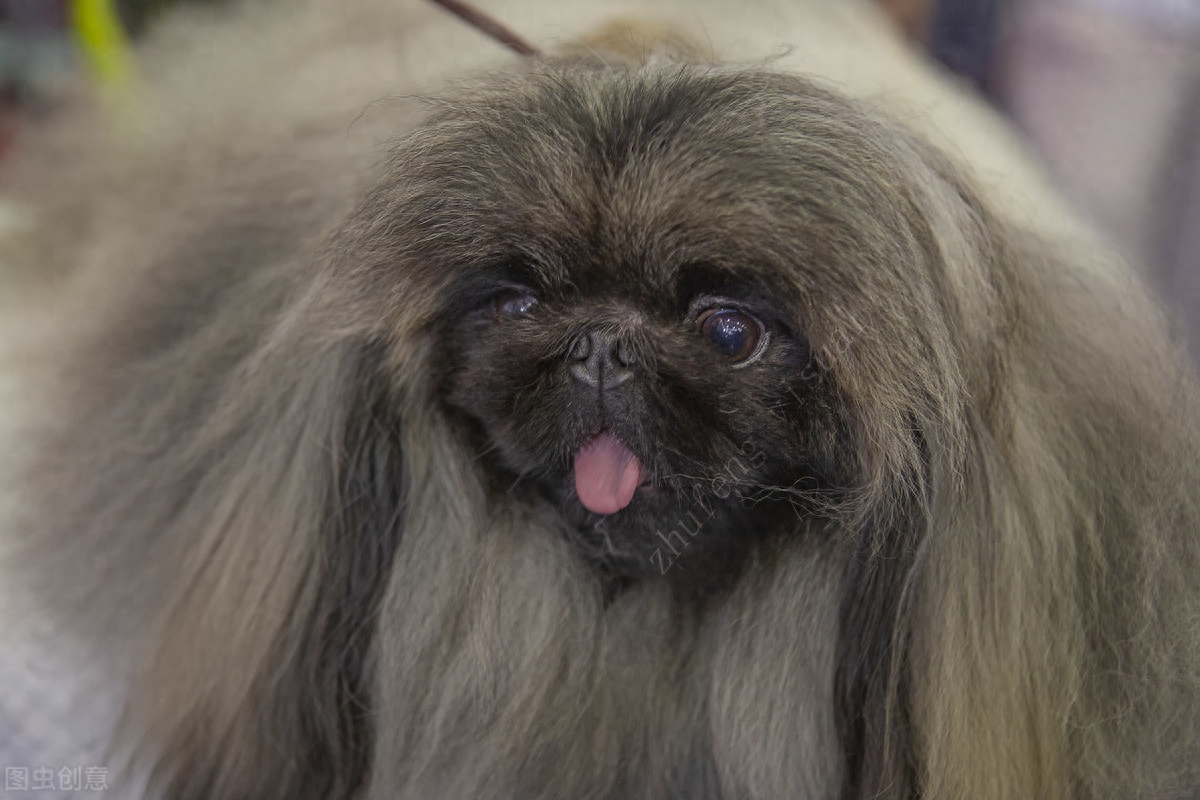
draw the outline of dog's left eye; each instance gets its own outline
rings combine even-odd
[[[728,308],[714,308],[705,311],[698,315],[696,322],[704,336],[717,351],[735,360],[739,365],[748,363],[762,354],[769,340],[769,334],[762,323],[754,317],[740,310]]]

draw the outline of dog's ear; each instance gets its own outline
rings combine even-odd
[[[835,720],[845,763],[843,798],[908,797],[921,782],[911,694],[922,678],[912,672],[918,624],[915,615],[931,539],[938,527],[954,524],[964,502],[964,478],[976,458],[974,437],[987,437],[985,415],[995,389],[988,376],[996,358],[997,329],[1005,322],[1004,296],[990,275],[999,254],[986,216],[952,166],[900,127],[869,116],[860,123],[872,146],[886,153],[885,162],[903,178],[891,199],[897,238],[911,242],[907,262],[885,264],[899,276],[889,287],[878,286],[870,299],[890,324],[859,325],[850,316],[832,321],[818,357],[828,381],[845,400],[846,424],[859,467],[858,487],[839,508],[847,548],[842,575],[833,683]],[[878,330],[902,331],[890,341],[879,337]]]
[[[938,796],[1156,796],[1194,765],[1179,760],[1179,742],[1191,741],[1197,712],[1196,673],[1178,644],[1194,638],[1197,609],[1193,580],[1200,565],[1195,533],[1198,440],[1194,385],[1181,354],[1170,345],[1160,309],[1102,250],[1084,242],[1057,246],[1014,227],[994,226],[995,256],[988,273],[1006,295],[1007,320],[994,332],[993,391],[976,391],[967,430],[967,468],[957,477],[958,495],[930,527],[914,595],[913,718],[921,735],[920,758],[928,772],[922,784]],[[984,774],[992,776],[990,793],[981,792]]]
[[[1194,535],[1197,438],[1194,388],[1181,353],[1169,344],[1161,311],[1103,250],[1085,241],[1055,245],[991,214],[941,157],[922,151],[928,179],[913,183],[946,328],[943,392],[929,400],[938,413],[913,416],[910,428],[922,461],[878,518],[893,524],[865,528],[844,595],[836,697],[851,769],[846,797],[903,796],[913,785],[935,797],[1068,797],[1085,785],[1089,794],[1156,794],[1194,768],[1178,756],[1197,715],[1195,673],[1176,643],[1191,639],[1198,608],[1190,582],[1200,566]]]
[[[375,612],[400,535],[405,488],[398,408],[383,367],[383,347],[350,340],[311,350],[298,327],[293,341],[285,325],[246,363],[239,366],[209,418],[198,419],[187,447],[194,470],[188,477],[162,475],[163,480],[191,482],[190,496],[157,536],[186,538],[188,552],[175,564],[177,592],[158,623],[160,634],[127,719],[146,740],[129,743],[152,760],[151,781],[172,798],[297,798],[353,795],[373,753],[367,703]]]
[[[361,320],[361,309],[321,267],[292,262],[251,268],[212,256],[216,242],[189,262],[186,248],[170,276],[140,274],[107,289],[103,313],[89,316],[90,336],[75,331],[47,395],[46,429],[36,432],[37,454],[27,468],[25,564],[38,579],[39,604],[94,643],[131,686],[114,758],[129,758],[129,773],[150,776],[152,788],[171,798],[296,798],[350,795],[372,751],[365,709],[375,605],[400,534],[406,480],[400,448],[400,411],[385,362],[386,348]],[[245,243],[233,242],[234,255],[245,255]]]
[[[922,247],[938,304],[920,317],[924,334],[934,338],[917,383],[927,394],[894,399],[881,390],[857,437],[881,465],[848,565],[841,611],[835,701],[849,775],[844,797],[904,797],[916,787],[937,797],[1065,797],[1085,783],[1101,794],[1136,795],[1144,777],[1181,775],[1171,739],[1188,740],[1185,725],[1164,736],[1158,709],[1181,708],[1178,720],[1196,719],[1194,674],[1169,642],[1187,640],[1196,609],[1187,575],[1195,575],[1197,550],[1185,525],[1196,516],[1194,461],[1181,460],[1180,452],[1197,453],[1194,392],[1181,356],[1169,346],[1160,314],[1151,300],[1091,243],[1056,246],[995,215],[946,159],[914,141],[896,147],[911,165],[909,222]],[[1123,709],[1122,724],[1103,717],[1113,708]],[[1167,605],[1151,598],[1164,593],[1177,601]]]

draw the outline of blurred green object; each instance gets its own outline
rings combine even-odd
[[[103,109],[111,121],[124,126],[135,126],[138,120],[139,94],[135,58],[123,23],[112,0],[71,0],[71,26],[75,41]]]
[[[71,22],[78,45],[84,56],[86,64],[98,84],[109,91],[123,91],[133,81],[134,63],[125,31],[111,0],[72,0],[71,11]]]
[[[80,67],[86,68],[95,81],[110,95],[124,92],[133,82],[134,66],[128,39],[145,31],[161,13],[184,3],[218,4],[225,0],[0,0],[0,106],[34,109],[52,105],[61,88]]]

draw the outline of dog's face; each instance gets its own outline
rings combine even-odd
[[[822,352],[836,355],[852,346],[836,316],[870,290],[873,265],[920,258],[911,252],[883,253],[869,225],[906,225],[888,202],[889,187],[863,177],[861,136],[842,120],[846,110],[804,84],[679,74],[649,78],[600,71],[587,83],[550,77],[447,112],[433,124],[437,137],[408,147],[404,195],[396,200],[414,279],[436,283],[434,380],[441,403],[459,423],[496,493],[529,493],[556,506],[585,555],[608,573],[625,578],[672,569],[704,581],[729,569],[748,543],[823,505],[857,480],[850,412],[812,337],[820,330]]]
[[[695,572],[701,555],[727,552],[740,539],[753,538],[780,501],[795,497],[813,474],[809,453],[794,444],[805,441],[805,422],[815,417],[816,376],[803,332],[771,286],[731,266],[674,262],[665,254],[622,253],[598,220],[582,221],[578,241],[567,240],[558,268],[536,270],[523,263],[506,265],[460,297],[452,331],[446,401],[478,423],[483,434],[477,440],[502,489],[526,482],[551,499],[579,533],[578,543],[599,562],[618,573],[665,572],[678,557]]]

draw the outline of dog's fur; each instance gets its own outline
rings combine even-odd
[[[331,13],[338,47],[285,85],[246,65],[293,64],[274,4],[242,9],[236,28],[200,21],[201,34],[164,31],[158,46],[186,65],[148,88],[179,116],[110,149],[110,169],[59,208],[106,204],[85,235],[34,250],[65,271],[36,412],[22,483],[21,557],[41,602],[108,653],[129,700],[119,739],[153,795],[175,800],[301,798],[1112,798],[1189,796],[1200,784],[1200,476],[1197,389],[1155,306],[1126,270],[1073,230],[972,103],[924,77],[911,96],[937,96],[983,132],[953,157],[867,103],[769,65],[749,69],[652,61],[633,68],[590,57],[527,63],[473,54],[474,35],[426,8],[405,10],[404,53],[388,66],[387,11],[362,1],[305,9],[283,29],[316,48]],[[555,486],[567,464],[520,451],[512,430],[536,433],[566,452],[546,375],[525,355],[548,345],[526,329],[467,319],[486,277],[517,264],[554,313],[644,316],[651,392],[629,421],[673,499],[653,517],[613,516],[607,541]],[[685,348],[686,283],[698,268],[725,291],[755,285],[776,326],[770,358],[736,373]],[[358,115],[392,77],[405,92],[491,61],[505,67],[426,103],[395,99]],[[875,40],[841,22],[824,29],[864,53]],[[1013,167],[1007,183],[988,178],[988,158]],[[236,103],[204,91],[243,81]],[[172,98],[211,98],[194,112]],[[769,8],[745,23],[770,27]],[[46,219],[42,242],[62,233]],[[377,130],[399,138],[375,148]]]

